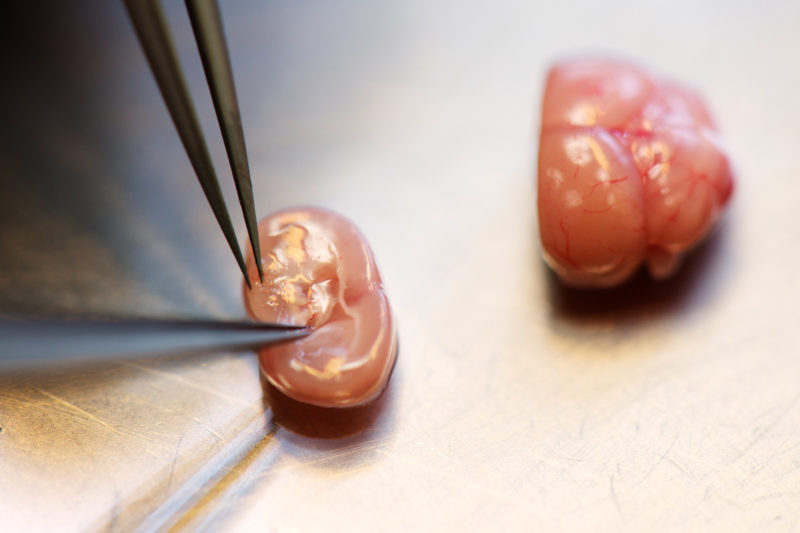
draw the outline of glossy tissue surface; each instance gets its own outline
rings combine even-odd
[[[544,94],[538,165],[538,210],[540,233],[546,261],[566,284],[578,287],[609,287],[624,282],[645,262],[653,278],[665,278],[677,269],[685,252],[695,246],[708,234],[732,194],[733,184],[729,161],[708,111],[697,92],[655,77],[637,66],[611,59],[581,59],[559,63],[549,71]]]
[[[395,323],[373,254],[366,240],[352,222],[334,212],[317,208],[299,208],[276,213],[260,221],[259,230],[264,282],[259,281],[251,249],[247,259],[252,289],[244,288],[245,302],[253,317],[260,320],[310,326],[315,331],[302,339],[264,348],[259,353],[261,366],[268,380],[283,393],[298,401],[325,407],[352,407],[368,402],[380,394],[388,381],[397,353]]]

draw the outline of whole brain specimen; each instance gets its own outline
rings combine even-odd
[[[641,68],[622,62],[604,58],[566,61],[552,68],[547,79],[543,103],[538,168],[538,214],[545,259],[565,283],[579,287],[611,287],[628,279],[644,261],[654,278],[665,278],[677,269],[685,252],[701,241],[709,232],[732,194],[733,184],[729,162],[711,118],[699,95],[687,88],[655,78]]]

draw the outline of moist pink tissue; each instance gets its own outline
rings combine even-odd
[[[612,59],[579,59],[556,64],[548,74],[543,101],[538,166],[538,219],[545,261],[567,285],[578,287],[612,287],[625,281],[644,263],[656,279],[668,277],[678,268],[685,253],[699,243],[711,231],[734,191],[730,164],[718,132],[701,97],[692,89],[658,78],[638,66]]]

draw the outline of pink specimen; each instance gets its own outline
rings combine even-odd
[[[365,239],[352,222],[333,212],[317,208],[297,208],[276,213],[260,221],[259,230],[264,282],[259,281],[252,250],[248,252],[247,263],[253,290],[244,287],[245,303],[253,317],[260,320],[311,326],[315,330],[303,339],[264,348],[259,353],[262,368],[268,380],[286,395],[298,401],[325,407],[350,407],[365,403],[377,397],[387,384],[397,353],[395,322],[372,251]]]
[[[682,86],[654,78],[645,69],[607,58],[564,61],[551,69],[547,79],[543,103],[538,168],[538,203],[539,225],[545,260],[566,284],[578,287],[610,287],[627,280],[644,261],[653,277],[662,279],[676,271],[685,252],[695,246],[708,234],[732,194],[733,182],[729,161],[707,109],[698,94]]]

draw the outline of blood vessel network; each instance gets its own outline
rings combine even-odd
[[[705,104],[694,90],[655,77],[640,67],[614,59],[579,59],[556,64],[548,74],[543,101],[538,166],[538,219],[545,261],[567,285],[578,287],[611,287],[626,281],[644,262],[653,277],[661,280],[675,272],[686,252],[698,244],[710,232],[733,193],[732,173],[726,152]]]

